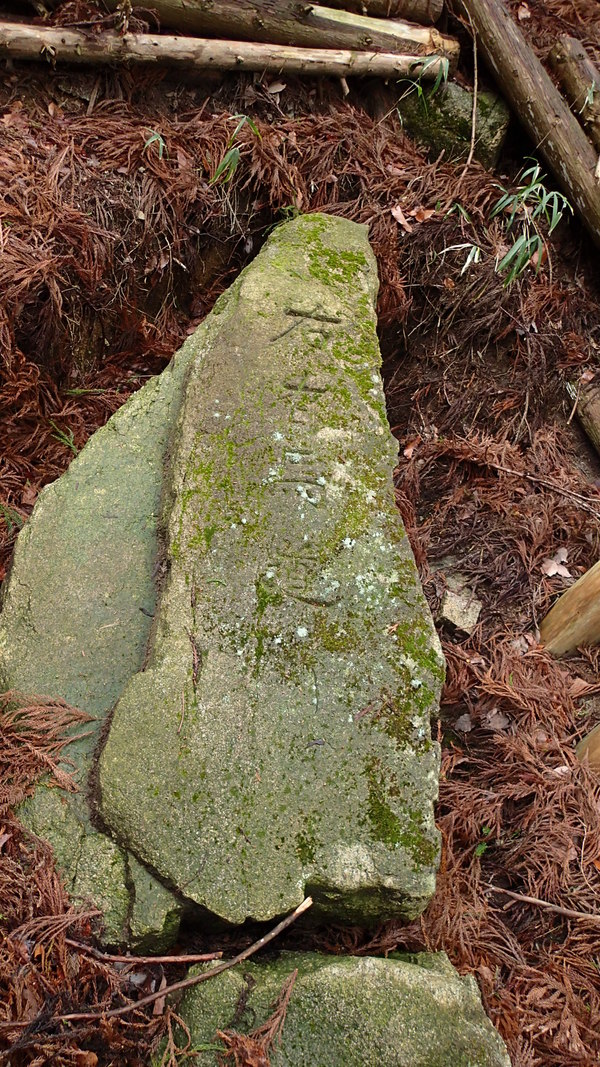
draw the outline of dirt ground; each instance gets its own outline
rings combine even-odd
[[[149,377],[161,369],[278,222],[300,211],[326,210],[368,224],[380,271],[379,320],[389,418],[399,444],[397,498],[434,616],[438,619],[448,577],[460,572],[484,607],[470,638],[439,623],[448,671],[437,732],[444,748],[438,819],[445,845],[436,896],[422,919],[408,927],[389,924],[379,930],[290,931],[285,943],[358,953],[444,949],[460,972],[475,974],[488,1013],[507,1043],[514,1067],[593,1065],[600,1058],[600,837],[598,777],[576,759],[573,746],[600,718],[597,648],[555,662],[538,646],[537,627],[557,595],[600,558],[600,462],[578,427],[567,385],[591,381],[599,370],[600,290],[598,255],[577,222],[564,219],[553,233],[539,220],[544,253],[510,283],[498,266],[527,222],[526,207],[519,207],[512,225],[493,209],[504,189],[513,194],[534,150],[514,124],[498,174],[428,155],[404,135],[394,109],[373,119],[372,85],[357,82],[346,100],[339,84],[244,76],[182,86],[161,75],[5,65],[0,72],[0,422],[0,581],[4,578],[16,535],[31,512],[40,487],[59,476],[90,435]],[[111,1019],[105,1013],[183,975],[181,963],[143,964],[135,982],[119,962],[94,953],[94,915],[72,909],[43,846],[23,834],[10,809],[60,756],[62,731],[78,718],[75,710],[38,701],[15,713],[15,700],[0,704],[0,927],[0,1061],[15,1064],[141,1064],[161,1036],[170,1036],[164,1062],[176,1063],[173,1008],[141,1008]],[[559,31],[579,36],[600,57],[600,9],[592,0],[532,2],[510,6],[542,60]],[[229,1039],[230,1063],[265,1064],[274,1027],[248,1047]],[[247,930],[235,945],[187,929],[177,951],[231,950],[254,939]],[[240,151],[233,173],[217,171],[232,147]],[[82,5],[65,4],[62,19],[81,17]],[[72,1012],[92,1015],[66,1026],[57,1017]]]

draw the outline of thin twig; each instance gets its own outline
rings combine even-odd
[[[558,906],[538,898],[516,893],[510,890],[491,885],[488,882],[488,887],[494,891],[500,892],[518,901],[539,906],[562,916],[577,919],[581,919],[596,922],[600,922],[600,914],[586,913]]]
[[[65,937],[65,943],[72,947],[89,955],[98,960],[106,962],[125,963],[133,965],[142,964],[175,964],[179,963],[190,964],[209,961],[222,958],[222,951],[205,954],[189,955],[170,955],[160,956],[114,955],[104,953],[94,947],[85,945]]]
[[[62,1022],[73,1022],[102,1020],[119,1017],[146,1006],[161,998],[194,986],[218,975],[242,962],[254,954],[275,938],[301,915],[311,907],[313,902],[311,897],[307,897],[296,909],[269,932],[233,959],[224,961],[213,968],[165,987],[134,1002],[110,1011],[72,1013],[53,1017],[47,1020],[47,1026]],[[12,1031],[18,1028],[35,1026],[35,1020],[21,1022],[17,1021],[0,1025],[0,1032]]]
[[[476,139],[477,110],[478,92],[478,69],[477,36],[476,31],[472,21],[471,15],[467,12],[469,22],[472,35],[473,45],[474,80],[473,85],[473,100],[471,122],[471,136],[470,147],[466,162],[458,179],[457,188],[461,185],[462,181],[466,174],[473,159],[475,149]]]
[[[595,517],[600,519],[600,511],[592,507],[587,498],[552,481],[521,471],[503,466],[490,460],[486,459],[485,465],[504,473],[514,476],[523,478],[535,484],[540,485],[577,502],[583,510],[587,511]]]

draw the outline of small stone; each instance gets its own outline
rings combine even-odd
[[[448,626],[455,631],[470,636],[474,631],[477,625],[482,608],[482,604],[466,584],[466,579],[461,575],[453,575],[446,578],[447,589],[442,599],[439,616],[439,621]]]

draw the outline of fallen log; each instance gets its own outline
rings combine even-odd
[[[597,151],[600,152],[600,73],[581,42],[572,37],[562,36],[549,53],[549,62],[559,81],[566,97],[576,117],[588,135]]]
[[[543,158],[597,245],[600,246],[600,186],[595,178],[596,155],[582,129],[539,61],[528,46],[519,29],[500,0],[455,0],[457,10],[466,17],[476,35],[477,43],[506,99],[533,141],[535,148]]]
[[[571,400],[575,402],[575,409],[579,422],[600,457],[600,387],[598,383],[593,382],[582,387],[572,383],[567,383],[567,392]]]
[[[582,763],[587,759],[590,769],[600,774],[600,723],[576,745],[576,754]]]
[[[399,18],[425,25],[431,25],[437,22],[442,13],[443,7],[443,0],[328,0],[329,7],[340,8],[373,17]]]
[[[275,43],[306,47],[380,51],[422,55],[432,53],[458,57],[459,45],[456,39],[442,35],[435,28],[412,25],[408,22],[371,18],[346,11],[290,0],[207,0],[152,0],[151,8],[158,16],[162,25],[188,34],[265,43]],[[119,0],[109,0],[108,6],[114,10]]]
[[[581,645],[592,645],[600,642],[600,561],[592,567],[558,599],[540,625],[540,641],[551,654],[558,657],[574,651]]]
[[[95,34],[64,28],[35,27],[0,21],[0,56],[23,60],[67,61],[78,64],[159,64],[190,72],[205,72],[209,70],[250,71],[317,76],[376,76],[384,78],[407,77],[433,80],[447,69],[448,58],[433,55],[421,56],[328,49],[308,49],[233,41],[223,41],[162,35],[107,32]]]

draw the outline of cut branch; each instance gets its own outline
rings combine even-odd
[[[210,5],[204,0],[152,0],[151,9],[157,13],[162,25],[193,35],[309,47],[395,52],[406,54],[427,54],[433,52],[457,56],[459,46],[456,40],[444,36],[435,29],[412,25],[408,22],[378,19],[295,0],[211,0]],[[118,0],[109,0],[109,6],[115,10]]]
[[[588,135],[596,150],[600,152],[600,74],[581,42],[572,37],[562,36],[551,51],[549,57],[550,65],[557,76],[567,99],[576,117]]]
[[[567,390],[569,397],[573,400],[576,413],[582,427],[600,457],[600,387],[598,383],[593,382],[586,385],[567,384]]]
[[[22,60],[47,60],[53,63],[60,61],[86,65],[103,63],[160,64],[187,71],[228,70],[294,74],[312,76],[332,75],[338,77],[371,75],[385,78],[406,77],[433,79],[446,68],[447,59],[435,55],[420,57],[406,55],[326,49],[301,49],[284,46],[159,35],[106,32],[92,35],[78,30],[27,26],[0,21],[0,55]]]
[[[333,8],[342,9],[371,17],[401,19],[425,25],[431,25],[437,22],[442,13],[443,7],[443,0],[328,0],[328,6]]]
[[[497,886],[489,885],[488,887],[495,892],[499,892],[512,898],[517,901],[532,904],[562,916],[592,922],[600,922],[600,914],[588,913],[562,907],[542,899],[521,894]]]
[[[559,656],[575,651],[579,646],[597,644],[600,640],[600,562],[598,562],[561,596],[541,623],[540,630],[540,641],[552,655]]]
[[[582,129],[539,61],[528,46],[517,26],[500,0],[456,0],[456,6],[471,24],[477,36],[477,42],[503,93],[566,195],[588,229],[596,244],[600,246],[600,187],[595,178],[596,156]]]
[[[600,724],[598,724],[580,741],[576,747],[576,754],[581,762],[587,761],[590,769],[597,773],[600,773]]]

